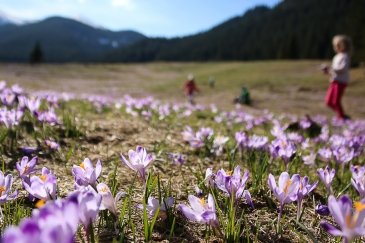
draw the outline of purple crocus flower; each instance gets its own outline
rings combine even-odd
[[[48,148],[49,146],[49,149],[54,150],[58,150],[60,147],[60,145],[56,142],[49,140],[45,140],[45,143]]]
[[[29,158],[26,156],[24,156],[21,160],[16,163],[16,168],[19,173],[19,176],[24,179],[25,177],[29,177],[29,175],[35,172],[35,167],[38,161],[38,157],[33,157],[29,162]]]
[[[241,178],[241,170],[240,166],[236,166],[231,176],[229,172],[226,172],[222,169],[218,171],[215,177],[215,183],[218,188],[231,197],[233,196],[235,200],[238,200],[242,198],[245,198],[248,204],[252,207],[253,207],[252,199],[250,194],[248,190],[245,190],[245,186],[247,181],[249,177],[249,173],[248,170],[245,170],[244,174]]]
[[[53,109],[50,109],[50,110],[37,113],[37,117],[40,122],[49,123],[47,124],[54,125],[59,124],[59,120],[57,115]]]
[[[93,166],[90,160],[91,159],[85,158],[83,162],[78,166],[73,164],[72,173],[75,179],[75,187],[83,186],[87,186],[90,185],[94,187],[96,186],[96,182],[101,173],[102,167],[101,162],[99,159],[97,162],[95,168]]]
[[[338,148],[333,150],[333,156],[335,160],[338,164],[346,164],[351,161],[354,157],[354,150],[352,149],[347,148],[343,146],[342,146]]]
[[[329,233],[334,236],[339,236],[343,237],[343,242],[348,243],[352,241],[356,237],[365,235],[365,228],[364,224],[365,212],[365,200],[360,201],[353,204],[350,198],[347,195],[341,196],[338,201],[334,196],[330,195],[328,201],[328,207],[331,214],[335,220],[339,227],[339,229],[325,221],[321,221],[320,226]]]
[[[87,233],[89,233],[90,226],[95,219],[98,215],[100,208],[102,200],[102,196],[100,195],[89,185],[90,186],[84,187],[80,187],[75,193],[70,196],[72,197],[76,197],[78,202],[79,207],[78,208],[78,213],[80,221],[83,225],[86,230]]]
[[[304,176],[304,177],[300,179],[297,195],[297,220],[299,221],[302,209],[303,200],[305,196],[315,189],[318,183],[318,181],[314,183],[311,186],[309,183],[309,178],[306,176]]]
[[[319,168],[321,169],[317,169],[317,172],[318,176],[320,179],[324,184],[328,193],[328,194],[332,194],[332,190],[331,185],[333,179],[335,175],[335,169],[332,169],[328,166],[326,166],[325,169]]]
[[[215,153],[216,156],[220,156],[223,152],[224,145],[228,142],[229,138],[224,136],[218,136],[214,138],[213,143],[212,150],[211,152]]]
[[[272,141],[270,148],[270,152],[273,158],[281,158],[284,162],[287,169],[289,163],[295,154],[296,152],[296,148],[295,144],[291,141],[284,137],[280,137]]]
[[[41,206],[45,201],[51,200],[56,198],[56,187],[57,189],[56,183],[57,183],[55,175],[48,169],[45,167],[43,167],[41,176],[32,176],[30,179],[29,183],[25,180],[23,180],[23,187],[28,191],[30,195],[41,200],[37,205]]]
[[[47,203],[45,206],[38,210],[34,210],[31,218],[23,219],[18,227],[12,226],[6,229],[0,242],[15,243],[37,242],[42,243],[50,242],[69,243],[74,241],[74,237],[77,230],[79,220],[77,216],[78,210],[77,203],[71,200],[66,199],[64,200],[59,200],[53,203]]]
[[[146,209],[150,217],[151,217],[155,216],[156,213],[159,208],[159,217],[162,219],[166,219],[167,217],[167,210],[173,207],[174,203],[174,199],[173,197],[169,197],[165,199],[164,198],[162,203],[160,204],[159,200],[152,197],[149,197],[146,205]],[[136,205],[139,209],[143,209],[143,204]]]
[[[278,182],[278,186],[276,183],[274,176],[271,174],[269,174],[268,183],[269,186],[274,195],[278,200],[280,203],[279,213],[278,220],[278,226],[280,223],[280,221],[283,209],[285,204],[290,203],[297,200],[298,196],[298,191],[300,183],[300,177],[298,174],[294,174],[291,178],[287,172],[282,172],[280,176]]]
[[[189,194],[188,198],[190,205],[190,207],[183,204],[179,204],[179,208],[181,211],[189,220],[194,221],[199,223],[211,225],[213,227],[218,227],[218,218],[217,220],[215,205],[213,197],[210,193],[208,196],[208,201],[206,202],[202,197],[202,199]]]
[[[121,161],[123,162],[131,169],[138,172],[141,177],[143,181],[146,181],[146,168],[153,162],[154,158],[153,154],[148,154],[146,150],[146,149],[141,146],[137,146],[135,151],[131,150],[130,149],[128,153],[129,159],[128,161],[121,153]]]
[[[41,104],[41,100],[37,97],[35,98],[30,99],[26,98],[24,99],[25,103],[25,105],[29,110],[32,113],[34,113],[39,110],[39,108]]]
[[[312,152],[308,155],[302,155],[302,158],[305,165],[314,165],[315,163],[315,159],[316,161],[317,154],[313,152]]]
[[[193,131],[191,127],[189,126],[187,126],[183,129],[185,130],[181,133],[184,141],[188,142],[194,138],[195,136]]]
[[[268,143],[268,137],[264,136],[260,136],[253,134],[255,135],[250,136],[248,139],[247,143],[247,147],[253,149],[265,149]]]
[[[18,196],[18,191],[16,190],[13,192],[11,192],[11,189],[13,181],[12,175],[10,174],[4,177],[4,175],[2,171],[0,171],[0,205],[1,205],[8,201],[13,200]],[[1,208],[0,211],[1,213]]]
[[[242,149],[246,146],[247,142],[248,139],[246,134],[243,132],[236,132],[235,134],[235,138],[237,145],[240,149]]]
[[[320,215],[322,216],[326,216],[330,215],[330,213],[329,209],[327,205],[318,204],[315,209],[315,212]]]
[[[109,187],[104,183],[100,183],[97,185],[97,189],[98,193],[102,196],[101,206],[100,204],[100,210],[108,209],[111,212],[117,217],[118,215],[116,203],[120,200],[121,197],[125,196],[125,192],[118,192],[114,199],[114,197],[113,197]]]
[[[212,186],[210,187],[214,186],[214,182],[215,174],[213,172],[212,168],[207,168],[206,171],[204,180],[205,184],[207,187]]]
[[[18,125],[23,116],[23,111],[19,110],[14,110],[16,109],[10,110],[5,109],[7,108],[4,108],[0,109],[0,122],[2,122],[7,128],[12,129],[13,127]]]
[[[352,176],[351,182],[354,187],[358,192],[359,193],[361,198],[364,198],[365,196],[365,166],[353,166],[352,164],[351,168]]]
[[[186,159],[186,155],[181,154],[177,153],[168,153],[168,156],[175,165],[183,165],[185,163]]]
[[[329,162],[332,158],[332,150],[328,148],[322,148],[318,150],[318,154],[319,156],[324,162],[329,163]]]

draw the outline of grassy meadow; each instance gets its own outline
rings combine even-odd
[[[217,62],[195,63],[158,63],[136,64],[48,64],[42,65],[0,64],[0,78],[11,83],[17,83],[30,90],[53,90],[61,92],[86,93],[118,97],[127,94],[138,97],[152,95],[156,98],[171,101],[184,101],[184,96],[182,92],[182,87],[187,75],[191,73],[195,75],[198,86],[201,90],[196,102],[203,104],[215,103],[219,108],[232,109],[232,101],[239,93],[242,86],[249,88],[253,102],[252,107],[245,107],[252,112],[267,109],[274,112],[284,112],[296,114],[322,114],[333,115],[325,106],[324,101],[325,94],[328,84],[328,78],[319,71],[319,65],[326,61],[258,61],[256,62]],[[344,102],[345,108],[351,116],[360,118],[365,117],[365,109],[363,105],[365,97],[365,67],[351,69],[351,84],[346,91]],[[217,81],[214,89],[209,87],[208,81],[211,76]]]
[[[327,222],[343,231],[345,242],[364,242],[364,226],[358,226],[357,221],[365,216],[365,189],[365,156],[365,122],[361,120],[340,121],[330,119],[333,115],[323,104],[328,82],[318,69],[322,61],[276,62],[176,63],[122,64],[55,64],[42,65],[0,64],[0,78],[9,82],[0,82],[0,210],[0,232],[1,242],[55,242],[254,242],[341,242],[341,237],[330,236],[322,225]],[[365,118],[365,69],[351,69],[352,80],[345,97],[345,107],[354,118]],[[189,72],[194,74],[201,92],[196,99],[198,104],[216,104],[219,110],[186,104],[182,89],[183,83]],[[254,103],[237,110],[232,101],[243,85],[249,88]],[[342,225],[325,210],[326,206],[347,211]],[[59,92],[99,95],[112,99],[100,99],[96,96],[66,99]],[[346,208],[335,200],[341,196],[353,201],[356,209]],[[216,81],[214,88],[209,87],[208,80],[212,76]],[[40,91],[57,91],[58,93],[37,93]],[[151,94],[157,99],[142,99]],[[138,98],[123,97],[126,93]],[[26,230],[29,224],[34,231]]]

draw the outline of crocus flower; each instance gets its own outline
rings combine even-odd
[[[33,157],[29,162],[29,158],[26,156],[24,156],[21,160],[16,163],[16,168],[19,173],[19,176],[22,178],[28,177],[31,174],[35,172],[35,167],[37,163],[38,159],[37,157]]]
[[[188,142],[194,138],[194,133],[191,127],[190,126],[186,126],[184,130],[181,134],[182,134],[183,140]]]
[[[135,151],[131,150],[130,149],[128,153],[129,159],[128,161],[121,153],[121,161],[123,162],[131,169],[138,172],[141,177],[143,181],[146,181],[146,168],[153,162],[154,158],[153,154],[148,154],[145,148],[141,147],[142,146],[137,146]]]
[[[248,190],[245,190],[245,186],[247,181],[249,177],[249,173],[248,170],[245,170],[244,174],[241,178],[241,170],[240,166],[236,166],[232,174],[229,172],[227,172],[222,169],[218,171],[215,177],[215,183],[218,188],[231,197],[233,196],[235,200],[238,200],[242,198],[245,198],[248,204],[252,207],[253,207],[252,199],[250,194]]]
[[[208,196],[208,200],[207,202],[203,199],[201,199],[192,195],[189,195],[188,198],[190,205],[190,207],[183,204],[179,204],[179,208],[181,211],[189,220],[198,222],[199,223],[211,225],[213,227],[218,227],[218,220],[216,215],[216,211],[213,197],[210,193]]]
[[[333,156],[335,160],[338,164],[346,164],[351,161],[354,157],[354,150],[352,149],[347,148],[343,146],[342,146],[338,148],[333,150]]]
[[[23,116],[23,111],[19,110],[14,110],[16,109],[10,110],[5,109],[7,108],[4,108],[0,109],[0,122],[2,122],[7,128],[12,129],[13,127],[18,125]]]
[[[76,197],[79,205],[78,212],[79,218],[81,222],[86,230],[87,234],[88,232],[92,223],[96,218],[99,212],[101,203],[102,201],[102,197],[103,196],[99,195],[90,185],[86,187],[80,187],[75,193],[71,194],[70,198],[71,197]]]
[[[262,149],[266,148],[267,145],[269,140],[268,141],[268,137],[264,136],[260,136],[253,134],[255,135],[251,135],[253,136],[248,137],[247,146],[248,148],[255,149]]]
[[[272,142],[270,146],[270,152],[272,157],[275,158],[281,158],[284,162],[287,169],[289,163],[295,154],[296,152],[296,148],[295,144],[291,141],[284,137],[279,137],[281,138],[278,138],[273,141]]]
[[[13,200],[17,197],[18,193],[17,189],[13,192],[11,192],[11,189],[13,181],[12,175],[10,174],[4,177],[4,175],[2,171],[0,171],[0,205],[1,205],[8,201]]]
[[[331,224],[325,221],[321,221],[320,226],[329,233],[334,236],[339,236],[343,237],[343,242],[347,243],[351,242],[355,237],[365,235],[365,228],[364,224],[365,212],[365,200],[360,201],[353,204],[350,198],[347,195],[341,196],[338,201],[334,196],[330,195],[328,201],[328,207],[331,214],[340,228],[337,228]]]
[[[322,216],[326,216],[330,215],[330,213],[329,209],[327,205],[318,204],[315,209],[315,212],[320,215]]]
[[[185,163],[186,159],[186,155],[181,154],[177,153],[168,153],[168,157],[171,159],[173,163],[177,165],[181,165]]]
[[[60,146],[59,144],[53,141],[49,140],[45,140],[45,144],[52,150],[58,150]]]
[[[247,142],[248,139],[246,134],[243,132],[236,132],[235,134],[235,138],[237,145],[240,149],[242,149],[246,146]]]
[[[44,111],[37,113],[37,117],[40,122],[49,123],[47,124],[54,125],[59,124],[59,120],[57,115],[53,109],[51,109],[47,111]]]
[[[280,176],[278,182],[278,186],[276,183],[274,176],[271,174],[269,174],[268,183],[269,186],[274,195],[278,200],[280,202],[280,206],[278,220],[278,226],[280,223],[280,221],[283,209],[284,209],[284,205],[291,202],[296,201],[298,197],[298,190],[300,182],[300,177],[298,174],[294,174],[291,178],[287,172],[282,172]]]
[[[351,168],[352,176],[351,182],[354,187],[358,192],[359,193],[361,198],[364,198],[365,196],[365,166],[353,166],[352,164]]]
[[[318,150],[318,154],[319,156],[324,162],[329,163],[330,159],[331,161],[332,155],[332,150],[328,148],[322,148]]]
[[[309,178],[306,176],[304,176],[304,177],[300,179],[297,195],[297,220],[299,221],[302,208],[303,198],[316,188],[318,181],[314,183],[311,186],[309,183]]]
[[[109,187],[104,183],[100,183],[97,185],[97,189],[98,193],[102,196],[101,206],[100,204],[100,210],[108,209],[111,212],[116,216],[118,216],[117,208],[116,204],[120,199],[121,197],[125,196],[125,192],[118,192],[115,197],[116,198],[113,197]]]
[[[319,168],[321,169],[317,169],[317,173],[320,179],[324,184],[328,193],[330,194],[332,193],[331,184],[333,179],[335,175],[335,169],[330,169],[330,167],[328,166],[326,166],[325,169]]]
[[[212,168],[207,168],[206,171],[204,180],[205,184],[207,187],[212,186],[214,186],[214,180],[215,174],[213,172]]]
[[[174,199],[173,197],[169,197],[165,199],[164,198],[162,203],[160,204],[159,200],[152,197],[149,197],[146,205],[146,209],[150,217],[156,216],[155,215],[156,213],[159,208],[159,217],[163,219],[166,219],[167,215],[166,213],[168,209],[173,207],[174,203]],[[139,204],[137,207],[140,209],[143,209],[143,204]]]
[[[48,169],[45,167],[43,167],[41,176],[32,176],[28,184],[27,181],[23,180],[23,186],[29,193],[31,195],[36,198],[40,199],[41,201],[37,203],[37,206],[42,206],[42,204],[46,201],[51,200],[56,198],[56,182],[57,184],[56,178],[52,172]]]
[[[305,165],[314,165],[315,163],[315,159],[316,161],[317,154],[313,152],[309,153],[311,154],[305,156],[304,154],[302,157],[303,161]]]
[[[75,179],[75,187],[83,186],[87,186],[90,185],[94,187],[96,186],[96,181],[100,175],[101,174],[102,166],[100,160],[97,161],[95,168],[93,166],[90,160],[91,159],[85,158],[83,162],[78,166],[73,164],[72,173]]]
[[[229,138],[224,136],[218,136],[214,138],[213,142],[212,151],[210,151],[215,153],[215,155],[220,156],[223,152],[224,145],[228,142]]]
[[[6,229],[1,242],[12,243],[19,243],[36,242],[43,243],[50,242],[69,243],[74,241],[74,237],[77,230],[79,220],[77,215],[78,211],[77,203],[71,200],[66,199],[62,200],[59,200],[53,203],[48,203],[39,210],[34,210],[31,218],[22,219],[18,227],[12,226]]]

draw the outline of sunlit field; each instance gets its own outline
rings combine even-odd
[[[263,62],[244,62],[170,63],[130,64],[108,64],[92,65],[72,64],[56,65],[48,64],[35,66],[15,64],[0,64],[0,72],[1,78],[11,83],[18,83],[31,91],[48,90],[85,94],[104,95],[117,98],[127,94],[137,97],[151,95],[158,99],[183,102],[185,100],[182,90],[183,84],[189,73],[194,74],[201,92],[197,97],[197,102],[203,104],[213,103],[222,108],[227,109],[233,109],[232,100],[239,95],[241,87],[245,86],[249,88],[253,102],[252,107],[245,107],[245,109],[253,108],[253,111],[267,109],[274,112],[286,112],[296,114],[321,114],[332,115],[332,112],[327,109],[324,104],[325,93],[328,85],[328,78],[319,71],[319,65],[326,61],[265,61]],[[365,67],[351,69],[351,84],[346,91],[344,99],[344,106],[352,116],[361,118],[365,116],[364,96],[365,92]],[[215,88],[211,89],[208,84],[210,76],[215,80]]]
[[[346,91],[344,105],[353,120],[337,120],[323,103],[328,81],[319,70],[320,61],[276,62],[174,63],[86,65],[74,64],[40,65],[0,64],[0,83],[0,154],[1,161],[0,184],[0,231],[3,242],[245,242],[363,242],[365,238],[360,236],[364,230],[365,204],[365,169],[364,165],[365,127],[365,71],[363,67],[351,70],[352,82]],[[194,74],[201,92],[196,97],[196,106],[186,103],[182,88],[188,74]],[[249,89],[253,105],[237,107],[232,101],[240,92],[242,85]],[[216,80],[214,88],[210,87],[208,81],[211,76]]]

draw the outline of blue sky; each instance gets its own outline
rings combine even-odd
[[[181,36],[195,33],[206,30],[234,16],[240,15],[250,8],[262,4],[272,6],[279,2],[279,0],[0,0],[0,10],[5,13],[11,16],[19,19],[32,21],[55,15],[74,18],[113,30],[118,30],[133,29],[149,36],[163,36],[168,37]]]

